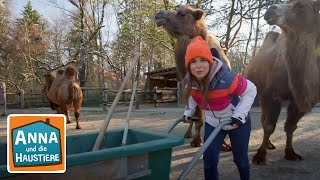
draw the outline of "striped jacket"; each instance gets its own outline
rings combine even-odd
[[[256,94],[256,86],[250,81],[232,71],[229,70],[220,60],[215,58],[215,61],[217,61],[212,68],[210,76],[211,81],[209,85],[209,89],[207,99],[207,101],[203,101],[203,94],[199,90],[196,84],[192,84],[192,89],[184,115],[190,117],[194,115],[197,104],[200,108],[204,110],[206,117],[206,122],[215,127],[221,122],[225,120],[229,120],[233,117],[236,118],[244,124],[246,120],[246,117],[254,101]],[[185,78],[185,82],[189,79],[189,74],[187,74]]]

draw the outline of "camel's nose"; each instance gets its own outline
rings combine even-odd
[[[155,20],[158,27],[164,25],[167,21],[166,15],[164,11],[162,11],[158,12],[155,16]]]
[[[159,19],[163,18],[164,13],[165,12],[161,11],[159,12],[155,15],[155,19]]]
[[[277,6],[273,5],[272,5],[267,9],[270,10],[276,10],[277,8]]]
[[[271,5],[267,10],[264,16],[265,21],[266,20],[271,19],[274,15],[277,9],[277,6],[273,5]]]

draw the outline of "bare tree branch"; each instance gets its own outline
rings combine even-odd
[[[88,53],[89,54],[94,54],[99,56],[103,58],[110,66],[110,67],[116,71],[120,71],[121,73],[121,69],[116,66],[113,64],[111,59],[108,55],[104,55],[101,53],[97,51],[93,51]]]
[[[78,8],[79,8],[79,5],[73,0],[68,0],[71,4]]]
[[[240,23],[236,31],[233,35],[232,40],[231,38],[230,44],[233,44],[234,40],[236,39],[237,35],[239,32],[242,26],[242,18],[239,19]]]

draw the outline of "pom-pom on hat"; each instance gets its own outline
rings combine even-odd
[[[194,38],[187,47],[185,58],[185,64],[188,69],[190,63],[193,59],[198,57],[206,59],[209,63],[209,64],[213,64],[213,58],[208,44],[207,41],[203,40],[204,39],[200,36],[198,36]]]

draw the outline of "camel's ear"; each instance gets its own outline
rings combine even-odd
[[[201,19],[204,14],[204,11],[199,9],[199,10],[194,11],[193,14],[194,17],[196,21]]]

